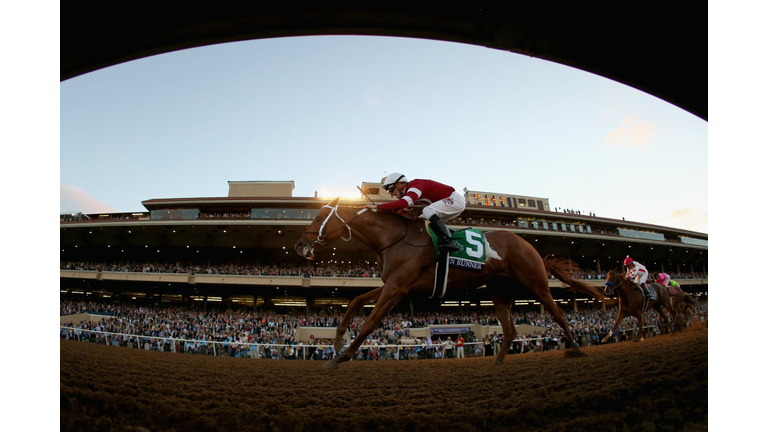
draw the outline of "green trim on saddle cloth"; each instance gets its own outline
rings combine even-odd
[[[484,264],[486,260],[486,251],[487,249],[485,236],[479,229],[467,228],[452,233],[452,238],[460,245],[460,250],[450,255],[453,266],[455,260],[470,261]],[[428,229],[434,248],[436,259],[440,254],[438,247],[439,241],[437,236],[431,229]]]

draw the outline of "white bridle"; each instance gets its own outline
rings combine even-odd
[[[338,213],[338,205],[332,207],[327,205],[326,205],[321,208],[329,208],[330,212],[329,213],[321,225],[318,231],[316,240],[312,244],[313,248],[315,244],[322,244],[323,238],[323,232],[327,223],[334,215],[342,222],[343,226],[347,228],[349,236],[348,238],[344,238],[342,234],[341,239],[345,241],[350,241],[352,238],[352,232],[351,228],[347,223]]]

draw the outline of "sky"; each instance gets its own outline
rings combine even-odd
[[[551,207],[708,233],[708,122],[651,95],[603,77],[549,61],[478,46],[430,40],[363,36],[317,36],[270,39],[215,45],[154,56],[95,71],[60,83],[60,213],[146,212],[141,201],[156,198],[224,197],[228,194],[228,181],[294,180],[293,196],[359,196],[356,186],[381,180],[387,173],[400,172],[411,178],[430,178],[461,189],[549,198]]]

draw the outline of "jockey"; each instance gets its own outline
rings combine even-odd
[[[645,283],[648,277],[648,272],[645,266],[633,260],[631,257],[627,256],[624,261],[624,265],[627,269],[625,278],[629,280],[634,277],[634,282],[642,288],[645,288]]]
[[[657,283],[659,283],[666,287],[670,294],[674,294],[675,290],[672,284],[674,282],[674,286],[679,286],[676,282],[671,280],[669,275],[665,273],[658,273],[655,279]]]
[[[376,205],[367,205],[366,208],[386,210],[399,210],[419,204],[425,205],[419,218],[430,221],[432,229],[437,235],[439,242],[438,249],[442,252],[457,252],[460,248],[457,242],[451,238],[451,234],[444,222],[456,217],[464,211],[465,207],[464,197],[456,192],[454,188],[431,180],[416,179],[409,181],[402,173],[391,173],[383,180],[383,188],[393,196],[399,199],[384,204]]]
[[[676,294],[679,289],[680,291],[680,285],[676,281],[669,279],[669,286],[668,288],[670,292],[672,295]]]
[[[658,273],[656,277],[656,282],[661,284],[667,287],[669,286],[670,278],[669,274],[663,273]]]

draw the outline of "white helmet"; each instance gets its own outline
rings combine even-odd
[[[383,181],[383,187],[386,191],[390,191],[396,183],[401,182],[407,182],[409,181],[403,174],[395,172],[388,175]]]

